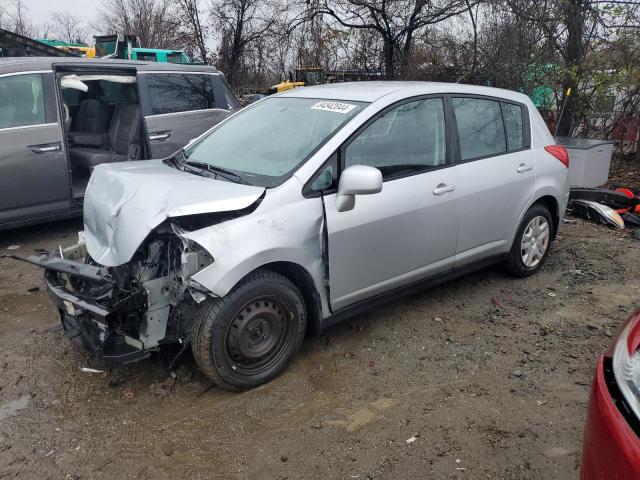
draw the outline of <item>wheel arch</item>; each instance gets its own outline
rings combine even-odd
[[[532,206],[537,205],[541,205],[547,208],[551,214],[553,222],[552,240],[554,239],[557,233],[560,223],[559,204],[557,200],[554,196],[548,194],[542,196],[538,198],[529,206],[527,210],[529,210]]]
[[[303,297],[307,318],[307,334],[317,335],[321,332],[322,310],[322,306],[321,297],[316,287],[312,276],[304,267],[297,263],[289,261],[274,261],[262,265],[249,272],[232,287],[231,291],[248,276],[255,272],[263,270],[267,270],[278,273],[286,278],[294,284],[300,291]]]

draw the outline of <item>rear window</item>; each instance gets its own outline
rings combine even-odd
[[[45,124],[45,112],[42,77],[41,74],[26,74],[4,77],[0,78],[0,128],[8,128],[42,124]]]
[[[215,108],[214,94],[210,75],[206,74],[150,74],[146,75],[150,96],[151,109],[153,114],[162,114]]]
[[[170,63],[174,63],[178,64],[183,63],[183,57],[181,52],[172,52],[166,54],[167,62]]]

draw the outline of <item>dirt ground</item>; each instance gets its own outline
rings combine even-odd
[[[539,275],[520,281],[509,277],[498,268],[482,271],[414,296],[407,297],[328,330],[321,337],[309,338],[289,369],[269,385],[244,393],[229,393],[211,386],[188,357],[175,380],[168,380],[161,355],[130,366],[86,374],[81,367],[104,369],[66,341],[46,295],[38,268],[0,259],[0,479],[170,479],[178,478],[251,479],[578,479],[581,439],[593,367],[598,356],[606,350],[619,327],[640,302],[640,240],[579,219],[564,225],[547,263]],[[71,221],[0,233],[0,253],[17,244],[16,254],[73,243],[81,221]]]

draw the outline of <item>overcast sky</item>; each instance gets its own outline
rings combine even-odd
[[[94,20],[97,10],[100,8],[101,0],[24,0],[28,6],[30,18],[34,23],[41,24],[49,21],[52,13],[56,11],[63,11],[67,10],[81,17],[85,24]],[[1,5],[4,1],[0,0]],[[90,32],[90,38],[93,32]]]

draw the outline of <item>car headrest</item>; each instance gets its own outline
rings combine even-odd
[[[124,94],[124,97],[128,102],[135,103],[139,102],[139,97],[137,87],[135,84],[129,84],[125,86],[123,94]]]

